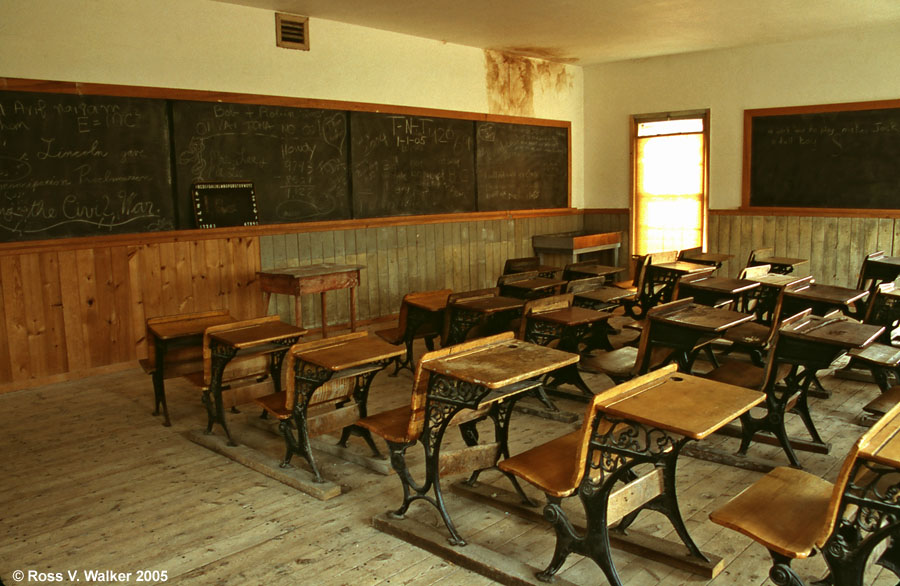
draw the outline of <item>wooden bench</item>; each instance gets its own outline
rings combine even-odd
[[[743,534],[767,548],[772,560],[769,576],[775,584],[804,585],[791,566],[792,560],[808,558],[817,551],[821,552],[830,570],[830,584],[845,586],[862,586],[866,562],[878,544],[889,538],[893,540],[880,563],[897,572],[898,506],[892,491],[880,492],[888,486],[897,486],[899,473],[894,463],[885,464],[884,451],[895,453],[900,431],[900,406],[895,406],[855,442],[845,458],[834,484],[796,468],[778,467],[709,515],[713,522]]]
[[[748,413],[741,418],[740,443],[738,454],[745,455],[752,441],[764,441],[766,436],[758,435],[762,432],[773,435],[793,466],[801,468],[792,445],[798,442],[789,439],[785,426],[785,417],[788,412],[796,412],[801,418],[815,445],[823,444],[813,423],[806,399],[805,389],[799,387],[796,378],[797,366],[783,348],[788,342],[779,336],[779,331],[798,324],[808,317],[810,313],[808,309],[781,321],[763,367],[740,361],[729,361],[707,373],[705,377],[716,381],[761,391],[767,395],[761,414]],[[793,382],[785,387],[778,384],[793,376]]]
[[[202,346],[203,332],[208,327],[234,321],[227,310],[213,310],[209,311],[151,317],[146,320],[146,339],[148,346],[148,358],[139,360],[139,364],[146,373],[152,376],[155,402],[153,415],[159,415],[161,409],[164,416],[164,426],[171,426],[167,405],[164,380],[188,374],[202,372],[203,367]]]
[[[408,293],[402,298],[397,327],[378,330],[374,333],[391,344],[405,344],[406,354],[403,361],[398,361],[395,370],[391,375],[395,375],[403,368],[413,371],[413,344],[415,339],[424,339],[428,350],[434,350],[434,339],[440,336],[443,325],[444,309],[430,311],[415,305],[417,302],[435,299],[443,298],[442,306],[446,309],[447,301],[453,290],[447,289],[440,290]]]
[[[368,431],[355,428],[355,424],[367,414],[366,402],[370,385],[375,375],[397,356],[398,352],[390,350],[392,346],[369,336],[367,332],[356,332],[319,340],[294,344],[286,358],[284,368],[286,375],[284,390],[256,398],[256,403],[263,407],[264,413],[272,416],[279,421],[279,429],[285,441],[285,455],[280,467],[289,467],[293,455],[297,454],[306,459],[313,473],[315,482],[324,482],[312,453],[309,439],[338,429],[343,430],[338,444],[345,447],[351,433],[357,432],[367,443],[375,456],[381,456]],[[332,372],[314,365],[303,365],[304,354],[333,349],[341,354],[349,366]],[[361,349],[352,343],[367,341],[377,341],[386,348],[380,349],[371,344]]]

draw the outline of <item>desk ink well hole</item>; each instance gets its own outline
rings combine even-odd
[[[675,382],[680,382],[684,381],[683,377],[677,376],[673,376],[669,379]]]

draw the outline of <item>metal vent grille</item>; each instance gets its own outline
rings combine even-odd
[[[303,50],[309,50],[309,44],[308,29],[309,21],[308,17],[276,13],[276,45],[283,48]]]

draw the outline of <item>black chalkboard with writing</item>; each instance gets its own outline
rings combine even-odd
[[[353,193],[353,214],[355,218],[463,212],[475,211],[475,182],[474,123],[468,120],[409,115],[350,112],[351,162]]]
[[[0,93],[0,241],[10,241],[156,231],[175,228],[171,182],[168,122],[165,101],[152,99],[4,91]]]
[[[900,209],[900,107],[763,115],[750,117],[750,157],[749,186],[745,185],[745,199],[753,206],[884,209]]]
[[[477,122],[476,127],[478,211],[520,209],[533,209],[567,207],[569,189],[568,128],[492,122]]]
[[[190,217],[190,186],[197,182],[249,181],[254,184],[260,220],[263,224],[345,219],[350,218],[350,199],[347,163],[347,111],[191,101],[176,101],[172,102],[176,189],[183,217]]]

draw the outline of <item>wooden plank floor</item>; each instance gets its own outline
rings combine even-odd
[[[341,485],[344,494],[323,503],[190,442],[185,433],[205,426],[205,416],[196,391],[178,379],[167,384],[173,427],[164,428],[159,417],[151,417],[151,380],[136,367],[131,370],[0,395],[0,409],[4,414],[0,465],[3,538],[0,542],[0,581],[14,585],[13,571],[57,572],[99,570],[136,573],[141,570],[166,571],[168,584],[338,584],[369,585],[488,584],[492,581],[372,528],[372,517],[396,507],[400,499],[399,481],[322,453],[316,454],[324,477]],[[764,548],[709,521],[708,513],[758,478],[761,474],[685,457],[679,463],[679,499],[688,528],[701,548],[726,558],[725,570],[712,581],[616,550],[613,555],[622,578],[628,586],[692,584],[735,585],[765,584],[769,564]],[[541,568],[550,559],[554,538],[549,528],[464,499],[446,489],[448,506],[461,533],[470,541]],[[812,400],[812,410],[823,438],[832,444],[831,455],[799,453],[807,469],[832,480],[847,448],[864,429],[853,423],[863,404],[878,393],[874,385],[829,377],[821,378],[834,395],[828,400]],[[516,413],[512,423],[511,448],[513,454],[579,426]],[[371,412],[406,403],[411,387],[411,375],[405,371],[395,378],[380,373],[372,386]],[[606,581],[593,562],[572,555],[559,575],[576,584],[602,584]],[[646,512],[634,528],[659,537],[673,538],[674,532],[662,516]],[[419,501],[408,514],[435,527],[443,527],[433,507]],[[805,580],[820,578],[825,567],[819,557],[795,564]],[[751,454],[783,461],[779,448],[754,444]],[[253,408],[229,416],[238,439]],[[896,584],[891,573],[872,567],[870,584]],[[273,435],[268,452],[274,462],[282,456],[282,440]],[[738,440],[716,437],[707,443],[733,452]],[[497,473],[484,473],[482,481],[507,488],[506,480]],[[414,473],[421,474],[421,449],[409,450]],[[608,378],[586,375],[589,384],[599,389],[610,385]],[[561,400],[561,408],[581,413],[583,404]],[[791,429],[799,434],[803,424],[792,416]],[[358,437],[353,439],[362,454],[367,451]],[[454,433],[451,445],[462,445]]]

